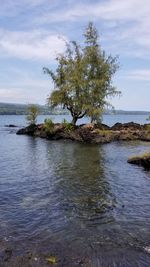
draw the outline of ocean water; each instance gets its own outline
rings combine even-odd
[[[145,115],[104,115],[103,118],[102,122],[110,126],[114,125],[117,122],[124,123],[133,121],[137,123],[143,124],[148,123],[146,119],[149,116]],[[25,126],[27,125],[26,119],[24,115],[0,115],[0,126],[4,126],[10,124],[15,124],[20,127]],[[47,115],[49,116],[43,115],[39,115],[37,119],[37,122],[42,124],[45,118],[50,118],[55,122],[62,122],[64,118],[69,122],[71,122],[71,116],[67,115]],[[77,121],[78,124],[87,123],[89,122],[89,119],[85,117]]]
[[[16,130],[26,124],[24,116],[0,116],[0,266],[20,266],[15,261],[15,256],[24,255],[29,251],[36,255],[36,265],[26,265],[22,262],[21,266],[47,266],[46,261],[41,264],[43,255],[54,255],[57,259],[56,266],[115,267],[150,267],[150,174],[139,167],[128,164],[127,160],[129,156],[141,153],[150,150],[150,142],[116,142],[108,144],[98,145],[81,144],[69,141],[52,141],[26,136],[16,136]],[[132,116],[128,115],[112,116],[106,115],[103,122],[109,125],[119,122],[126,122],[133,121],[146,124],[146,116]],[[12,247],[13,255],[11,259],[4,262],[1,254],[6,247]],[[62,121],[63,116],[55,116],[54,120],[57,122]],[[9,124],[16,124],[17,128],[5,127]],[[41,122],[45,119],[41,115],[37,121]]]

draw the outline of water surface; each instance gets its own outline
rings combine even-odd
[[[150,149],[150,143],[140,142],[122,142],[100,145],[88,145],[67,141],[48,141],[43,139],[26,136],[16,136],[15,129],[10,129],[4,126],[11,123],[19,125],[25,124],[20,117],[2,116],[0,123],[0,234],[0,245],[13,247],[14,255],[23,254],[27,251],[32,251],[36,256],[51,254],[58,258],[58,266],[93,266],[97,267],[120,266],[130,267],[143,266],[150,267],[150,256],[149,252],[150,244],[150,174],[139,167],[127,164],[127,157]],[[7,266],[13,267],[8,261]]]

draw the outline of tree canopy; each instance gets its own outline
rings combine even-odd
[[[58,64],[56,70],[54,71],[44,67],[44,72],[50,75],[53,81],[54,85],[54,89],[50,95],[48,101],[51,107],[55,107],[59,105],[63,107],[64,109],[68,109],[72,116],[72,123],[75,125],[78,119],[87,116],[91,118],[91,122],[98,122],[105,107],[109,105],[108,99],[121,93],[113,86],[112,81],[112,77],[116,72],[119,66],[117,57],[106,56],[105,52],[101,48],[98,41],[98,34],[97,30],[91,22],[90,22],[85,30],[84,35],[84,46],[81,47],[75,40],[71,42],[66,44],[66,50],[63,54],[59,55],[56,59]]]

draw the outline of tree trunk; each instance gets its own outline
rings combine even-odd
[[[78,119],[78,117],[74,116],[72,120],[72,124],[75,126]]]

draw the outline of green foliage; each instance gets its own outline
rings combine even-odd
[[[148,121],[150,121],[150,116],[147,118],[145,119]]]
[[[47,258],[46,259],[49,264],[56,264],[57,260],[55,256],[51,256]]]
[[[112,134],[112,131],[111,130],[107,130],[95,129],[94,132],[95,133],[101,136],[108,136]]]
[[[150,124],[146,124],[145,127],[145,131],[146,129],[149,133],[150,131]]]
[[[117,57],[106,56],[104,51],[101,48],[98,42],[98,33],[96,29],[91,22],[89,23],[85,31],[84,35],[85,39],[84,43],[85,43],[84,47],[80,47],[80,45],[73,41],[66,45],[66,51],[63,55],[59,55],[56,60],[57,60],[58,65],[55,72],[52,71],[47,68],[44,68],[44,72],[50,75],[54,83],[54,90],[48,99],[48,101],[51,107],[61,106],[65,109],[69,110],[73,118],[72,122],[75,126],[77,120],[85,116],[90,117],[92,122],[94,121],[98,121],[103,111],[106,106],[111,106],[108,100],[110,98],[121,93],[112,85],[112,78],[119,66],[118,67]]]
[[[52,134],[54,131],[54,124],[52,120],[53,119],[48,118],[47,117],[44,121],[43,127],[47,134]]]
[[[62,122],[63,127],[65,132],[67,133],[71,133],[69,132],[73,131],[74,128],[72,124],[66,121],[68,120],[64,119]]]
[[[29,104],[31,105],[28,105],[27,110],[27,114],[26,119],[28,123],[28,124],[33,125],[35,125],[37,121],[36,120],[39,113],[39,109],[37,105],[33,104]]]

